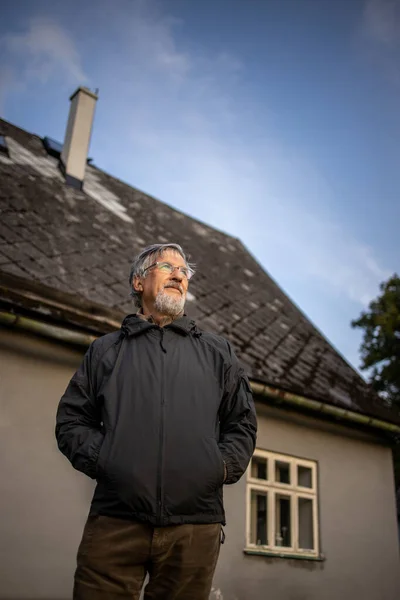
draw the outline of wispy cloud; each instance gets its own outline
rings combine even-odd
[[[84,82],[88,79],[82,68],[81,60],[73,40],[69,35],[57,22],[47,18],[37,18],[32,20],[24,31],[4,35],[0,40],[0,47],[10,66],[8,68],[9,80],[16,82],[21,86],[26,86],[37,82],[44,85],[54,80],[59,84],[71,85]]]
[[[364,31],[370,39],[380,44],[391,47],[400,45],[400,0],[366,0],[364,9],[363,20]]]
[[[375,58],[379,62],[380,68],[384,71],[386,78],[398,87],[400,86],[400,0],[366,0],[363,13],[361,25],[361,32],[365,40],[367,40]]]
[[[379,282],[389,277],[391,272],[378,262],[372,247],[365,243],[356,239],[338,219],[329,219],[328,214],[323,215],[323,207],[316,213],[304,213],[301,206],[294,207],[286,205],[283,211],[290,212],[289,222],[290,228],[279,245],[278,236],[284,235],[282,228],[272,235],[271,252],[279,248],[279,256],[272,260],[278,263],[277,269],[284,273],[290,273],[292,278],[307,285],[314,282],[325,289],[338,300],[350,300],[365,307],[376,296]],[[288,221],[282,211],[281,217],[286,224]]]
[[[154,15],[152,20],[144,16],[147,9],[143,7],[142,3],[137,3],[134,16],[129,23],[130,42],[132,54],[140,59],[141,64],[147,66],[155,74],[167,74],[169,77],[178,82],[183,80],[189,74],[191,67],[191,62],[189,54],[178,50],[172,33],[173,29],[181,25],[181,21],[172,17],[168,18]]]

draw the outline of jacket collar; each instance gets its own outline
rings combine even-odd
[[[168,329],[172,329],[176,331],[185,335],[193,334],[198,336],[199,332],[197,326],[194,320],[190,319],[187,315],[183,315],[183,316],[173,321],[165,327]]]
[[[159,326],[142,318],[136,314],[130,314],[125,317],[121,326],[121,331],[124,335],[131,336],[136,336],[150,329],[158,328]],[[164,327],[164,329],[172,329],[181,334],[186,335],[192,334],[197,337],[201,334],[197,328],[196,322],[185,315],[182,316]]]
[[[134,336],[140,334],[149,329],[157,327],[156,325],[140,317],[135,314],[130,314],[125,317],[122,323],[121,328],[121,334],[129,336]]]

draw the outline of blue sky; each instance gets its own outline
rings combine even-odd
[[[400,175],[400,0],[180,0],[48,1],[5,0],[0,28],[0,109],[2,117],[41,136],[48,135],[62,142],[69,108],[68,96],[81,84],[100,89],[90,153],[97,166],[185,212],[240,238],[262,265],[337,348],[355,366],[359,365],[358,350],[362,334],[350,328],[350,323],[377,293],[380,282],[399,269]]]

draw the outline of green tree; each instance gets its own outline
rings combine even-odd
[[[364,329],[363,341],[360,348],[362,361],[361,370],[371,369],[370,382],[372,386],[387,403],[400,405],[400,278],[395,274],[388,280],[380,285],[381,294],[371,302],[367,311],[363,312],[358,319],[351,322],[352,327]]]
[[[352,327],[360,328],[364,330],[363,340],[360,348],[362,361],[361,369],[372,369],[370,377],[370,383],[387,404],[400,406],[400,279],[395,273],[390,279],[380,285],[381,294],[370,303],[368,311],[363,312],[357,320],[352,321]],[[393,448],[394,473],[396,489],[400,491],[400,436],[396,436]]]

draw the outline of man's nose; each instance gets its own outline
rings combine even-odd
[[[180,283],[183,279],[183,275],[179,268],[175,268],[173,272],[171,274],[171,278],[174,279],[178,280]]]

